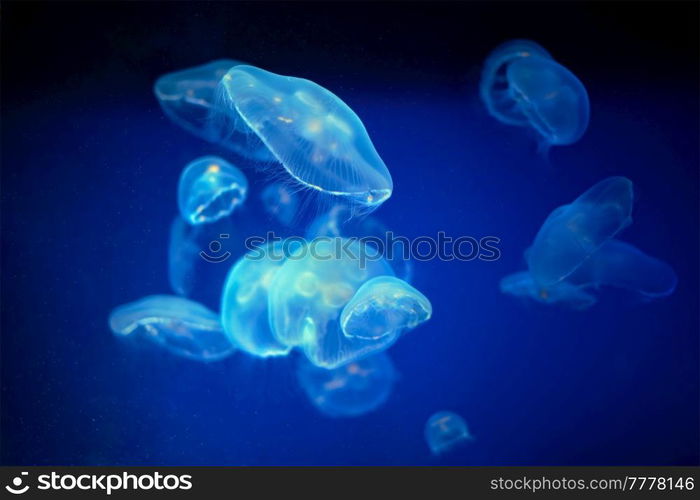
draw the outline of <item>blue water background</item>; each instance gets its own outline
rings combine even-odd
[[[2,464],[391,465],[534,465],[699,464],[698,275],[699,236],[697,46],[690,21],[698,6],[687,5],[659,13],[645,7],[632,16],[624,7],[561,7],[546,19],[547,6],[520,7],[504,21],[504,5],[423,6],[215,5],[45,6],[32,12],[13,4],[3,11],[2,138]],[[435,311],[431,321],[407,335],[388,351],[401,375],[388,402],[377,411],[356,419],[326,419],[312,407],[295,381],[296,359],[258,360],[239,355],[209,366],[121,343],[108,330],[107,317],[112,307],[153,293],[168,293],[167,252],[169,226],[176,213],[176,186],[181,168],[198,155],[227,153],[187,134],[166,119],[151,92],[152,82],[162,73],[224,57],[241,59],[279,73],[311,78],[338,94],[359,114],[394,178],[395,194],[374,214],[397,233],[411,237],[437,234],[501,237],[502,258],[496,262],[417,262],[413,284],[430,298]],[[621,238],[670,263],[679,275],[678,289],[670,298],[646,304],[611,291],[590,311],[574,312],[521,303],[498,292],[499,279],[524,267],[522,253],[549,212],[611,174],[628,176],[635,183],[634,223]],[[590,129],[577,145],[552,149],[548,162],[536,153],[536,142],[524,130],[503,125],[488,116],[478,98],[479,65],[492,47],[512,36],[536,39],[584,81],[592,103]],[[432,458],[423,437],[424,422],[438,409],[459,412],[468,423],[476,440],[446,457]],[[252,200],[270,178],[248,169]],[[667,42],[651,28],[676,27],[678,36]],[[71,15],[72,23],[51,22]]]

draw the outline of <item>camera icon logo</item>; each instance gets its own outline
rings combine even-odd
[[[29,472],[21,472],[21,476],[17,476],[12,479],[12,485],[6,485],[5,487],[7,491],[13,494],[19,495],[24,493],[28,491],[29,485],[22,486],[23,480],[23,476],[27,476]]]
[[[226,251],[219,255],[211,255],[204,251],[200,251],[199,254],[201,258],[208,262],[213,263],[220,263],[225,261],[231,256],[231,252]],[[218,254],[222,250],[222,246],[221,242],[217,240],[214,240],[209,243],[209,251],[213,254]],[[219,235],[219,239],[227,239],[231,236],[225,233]]]

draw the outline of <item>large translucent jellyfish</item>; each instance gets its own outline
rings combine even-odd
[[[251,66],[240,65],[231,69],[222,79],[224,101],[228,103],[257,135],[291,176],[304,187],[344,198],[359,210],[370,210],[378,206],[391,196],[393,185],[390,173],[376,151],[362,122],[349,106],[328,90],[309,80],[279,75]]]
[[[505,277],[501,280],[500,285],[501,292],[507,294],[522,298],[533,300],[544,304],[551,305],[555,304],[576,310],[584,310],[592,306],[597,302],[597,298],[586,290],[584,287],[573,284],[566,281],[559,282],[547,287],[538,284],[532,277],[528,271],[521,271]]]
[[[549,286],[566,278],[590,255],[604,243],[631,223],[631,213],[633,202],[633,187],[631,181],[624,177],[610,177],[596,184],[570,204],[557,208],[550,214],[537,234],[533,243],[526,253],[528,267],[533,277],[540,285]]]
[[[365,281],[377,276],[393,275],[392,269],[382,257],[368,253],[368,249],[355,239],[329,238],[306,243],[291,253],[276,275],[269,291],[270,322],[275,336],[281,344],[300,347],[313,364],[327,368],[334,368],[372,353],[388,348],[399,336],[399,332],[376,339],[351,338],[343,335],[339,321],[341,311]]]
[[[429,447],[434,455],[439,455],[451,450],[469,440],[473,439],[463,418],[457,414],[449,411],[441,411],[432,415],[425,424],[425,437]]]
[[[266,247],[254,250],[243,256],[230,270],[224,286],[221,302],[221,318],[225,332],[238,347],[252,355],[263,357],[286,355],[291,348],[275,339],[269,326],[268,309],[268,294],[270,286],[276,274],[284,262],[283,243],[277,242]]]
[[[595,252],[570,276],[569,281],[581,287],[595,287],[606,286],[620,288],[637,293],[648,298],[660,298],[668,296],[675,290],[677,283],[677,277],[673,269],[667,263],[646,254],[632,245],[614,239],[606,242]]]
[[[201,361],[213,361],[221,359],[233,353],[235,348],[225,335],[218,315],[199,303],[180,297],[164,295],[155,295],[145,297],[135,302],[119,306],[112,311],[109,318],[110,329],[117,335],[132,338],[147,339],[180,356]]]
[[[388,399],[397,376],[393,364],[388,356],[384,353],[379,353],[331,370],[317,367],[303,357],[296,374],[299,382],[312,404],[323,414],[330,417],[356,417],[375,410]]]
[[[159,78],[154,85],[154,92],[165,114],[175,123],[191,133],[207,141],[219,144],[244,157],[259,160],[270,160],[271,155],[257,137],[248,130],[231,110],[223,106],[217,94],[219,83],[228,70],[240,63],[229,59],[221,59],[197,66],[166,74]]]
[[[580,310],[586,309],[596,303],[597,299],[591,292],[602,287],[620,288],[640,295],[649,299],[666,297],[676,289],[677,277],[674,271],[667,263],[647,255],[635,247],[619,240],[611,239],[602,244],[600,248],[586,258],[576,270],[564,280],[549,286],[539,285],[526,270],[506,277],[501,282],[501,291],[507,294],[531,299],[546,304],[557,304]]]
[[[299,202],[297,194],[290,186],[282,183],[273,183],[265,187],[261,194],[261,200],[266,212],[273,217],[279,222],[285,226],[290,226],[294,220],[297,213]]]
[[[584,86],[577,77],[566,68],[552,59],[544,49],[534,42],[526,40],[514,40],[505,43],[495,49],[487,59],[483,71],[480,86],[481,96],[490,114],[499,120],[510,125],[529,126],[541,136],[543,146],[571,144],[579,140],[588,126],[590,109],[588,96]]]
[[[340,318],[341,327],[345,336],[350,338],[373,339],[380,339],[386,336],[393,336],[402,331],[413,328],[430,319],[432,312],[432,307],[430,302],[424,295],[404,281],[391,276],[379,276],[368,281],[363,284],[343,309]]]
[[[248,189],[248,182],[243,172],[225,160],[215,156],[206,156],[195,159],[186,166],[180,177],[178,192],[178,206],[182,217],[191,224],[197,224],[210,223],[228,215],[245,201]]]

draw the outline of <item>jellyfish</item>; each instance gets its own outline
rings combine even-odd
[[[387,348],[399,337],[400,331],[376,339],[345,336],[341,329],[339,319],[343,309],[364,282],[376,276],[393,276],[393,270],[382,257],[375,254],[369,254],[367,248],[355,239],[331,238],[320,239],[306,242],[289,255],[277,273],[270,287],[268,296],[271,326],[276,339],[283,345],[298,346],[314,365],[326,368],[334,368]]]
[[[321,237],[352,237],[360,239],[368,246],[377,251],[382,253],[393,269],[396,276],[409,283],[413,277],[413,263],[410,257],[410,245],[400,238],[394,238],[394,233],[378,218],[371,215],[353,219],[349,208],[341,204],[336,204],[327,211],[314,219],[307,229],[305,237],[309,240]]]
[[[502,293],[536,301],[548,305],[558,305],[576,310],[586,310],[597,302],[597,298],[586,290],[585,287],[580,286],[564,281],[556,283],[548,287],[539,285],[528,271],[521,271],[505,277],[500,281],[500,288]]]
[[[449,411],[441,411],[432,415],[425,424],[425,437],[431,452],[435,455],[439,455],[449,451],[469,440],[473,439],[463,418],[457,414]]]
[[[285,260],[282,242],[277,242],[260,249],[256,249],[244,255],[231,269],[225,283],[221,300],[221,318],[224,330],[233,343],[247,353],[260,357],[281,356],[287,354],[291,348],[277,340],[273,335],[269,325],[268,310],[268,292],[273,279]]]
[[[579,140],[588,126],[590,109],[588,96],[584,86],[572,72],[552,59],[547,51],[534,42],[526,40],[514,40],[505,43],[494,50],[488,58],[484,66],[480,87],[481,96],[490,114],[500,121],[510,125],[530,127],[538,133],[545,151],[550,145],[565,145],[572,144]]]
[[[265,188],[261,194],[261,200],[266,212],[273,217],[279,222],[285,226],[291,225],[297,213],[299,203],[297,195],[291,187],[282,183],[272,183]]]
[[[312,404],[323,414],[330,417],[356,417],[373,411],[382,405],[388,398],[392,390],[397,375],[391,359],[384,353],[379,353],[344,365],[334,369],[319,368],[302,357],[297,372],[298,381]]]
[[[646,254],[637,248],[627,243],[614,239],[607,241],[595,252],[567,279],[581,287],[596,287],[605,286],[619,288],[633,292],[650,299],[661,298],[672,294],[676,287],[678,279],[672,267],[667,263]]]
[[[432,307],[430,302],[424,295],[404,281],[391,276],[380,276],[371,279],[363,284],[343,309],[340,318],[341,327],[344,335],[349,338],[372,339],[380,339],[386,336],[394,336],[407,329],[412,329],[431,318],[432,312]]]
[[[393,185],[390,173],[375,149],[361,120],[347,105],[331,92],[309,80],[279,75],[252,66],[240,65],[233,68],[222,78],[221,85],[225,103],[237,113],[262,141],[295,182],[304,187],[345,199],[356,211],[369,211],[377,207],[391,196]]]
[[[575,271],[578,266],[604,243],[630,224],[633,199],[633,187],[631,181],[624,177],[610,177],[596,184],[570,204],[559,207],[550,214],[538,232],[532,245],[526,252],[526,258],[530,272],[539,285],[549,286],[562,280]]]
[[[173,122],[196,136],[209,142],[219,144],[246,158],[258,160],[271,160],[271,155],[255,135],[250,132],[230,110],[224,107],[217,93],[219,83],[228,70],[241,63],[228,59],[222,59],[160,76],[154,86],[154,92],[164,112]]]
[[[225,335],[218,315],[201,304],[181,297],[165,295],[153,295],[115,308],[110,315],[109,320],[110,328],[116,336],[140,339],[147,339],[180,356],[199,361],[214,361],[222,359],[233,353],[235,348]]]
[[[245,202],[248,189],[248,182],[244,174],[237,168],[225,160],[215,156],[205,156],[194,160],[188,164],[181,174],[178,190],[178,204],[181,216],[188,222],[193,225],[213,222],[228,215]]]

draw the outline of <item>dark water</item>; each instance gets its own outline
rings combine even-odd
[[[23,5],[3,2],[2,39],[2,464],[460,464],[475,465],[698,464],[699,417],[698,316],[698,4],[497,5],[399,5],[241,4]],[[280,73],[309,77],[337,93],[361,116],[394,178],[395,194],[375,214],[396,232],[411,237],[437,234],[501,237],[502,258],[496,262],[426,262],[415,265],[414,283],[434,304],[432,320],[405,337],[389,351],[401,376],[383,408],[357,419],[326,419],[315,411],[295,382],[295,358],[266,361],[237,356],[209,366],[118,343],[106,325],[111,308],[151,293],[169,293],[166,261],[169,225],[176,212],[176,184],[181,167],[198,155],[223,152],[192,137],[166,120],[151,92],[152,81],[162,73],[223,57],[238,58]],[[522,304],[498,292],[500,278],[523,267],[522,253],[549,212],[610,175],[627,175],[635,184],[634,223],[621,238],[670,263],[679,275],[679,287],[669,299],[644,304],[612,291],[586,313]],[[536,39],[584,81],[591,99],[591,124],[581,142],[552,150],[548,163],[536,154],[534,141],[522,130],[501,125],[487,115],[477,97],[479,65],[493,46],[514,36]],[[476,440],[450,455],[434,460],[423,439],[423,424],[432,413],[447,408],[465,417]],[[249,171],[253,199],[265,185],[266,175]]]

